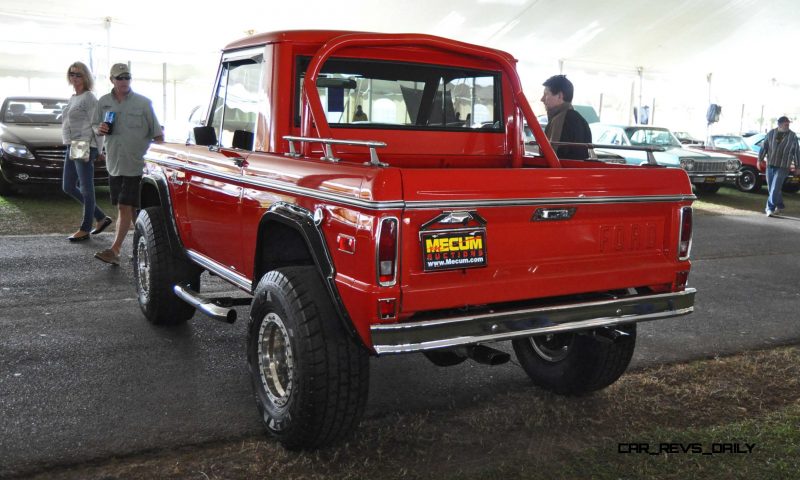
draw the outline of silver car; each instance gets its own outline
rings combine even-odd
[[[625,126],[595,123],[590,125],[594,143],[602,146],[595,149],[599,156],[613,154],[623,159],[626,164],[642,165],[654,162],[658,165],[684,169],[699,193],[715,193],[724,182],[734,182],[739,174],[738,171],[741,166],[740,160],[731,155],[687,149],[679,141],[668,129],[645,125]],[[660,147],[663,151],[648,152],[625,149],[614,149],[613,146],[636,147]],[[652,155],[652,159],[648,160],[648,155]]]

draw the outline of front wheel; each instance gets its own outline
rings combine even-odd
[[[133,270],[139,305],[146,318],[152,323],[162,325],[171,325],[183,323],[193,316],[196,309],[173,294],[173,287],[177,284],[187,284],[192,290],[199,291],[200,283],[200,270],[187,261],[176,257],[170,249],[165,218],[161,207],[150,207],[141,211],[136,219],[133,242]]]
[[[624,334],[612,340],[589,332],[583,333],[560,333],[513,340],[512,344],[517,357],[522,367],[536,385],[559,394],[582,394],[601,389],[613,383],[623,374],[631,360],[635,348],[636,334],[636,325],[632,324],[615,328]]]
[[[762,181],[759,173],[756,169],[749,167],[741,168],[740,174],[736,180],[736,186],[738,190],[748,193],[754,193],[759,191],[762,186]]]
[[[248,333],[248,363],[258,408],[267,431],[289,449],[317,448],[336,442],[350,433],[359,422],[366,404],[369,378],[369,359],[367,351],[355,342],[344,329],[318,273],[314,267],[287,267],[268,272],[258,284],[252,304]]]

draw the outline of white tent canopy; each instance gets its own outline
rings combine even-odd
[[[724,105],[722,123],[727,130],[763,129],[779,114],[800,114],[800,80],[796,61],[800,39],[800,9],[797,0],[618,0],[611,2],[584,0],[444,0],[437,2],[414,0],[390,3],[365,0],[276,2],[269,0],[231,0],[219,3],[141,0],[133,2],[42,0],[1,0],[0,11],[0,85],[6,93],[70,93],[63,77],[68,63],[79,59],[91,65],[97,73],[100,93],[110,85],[104,81],[109,63],[130,62],[136,78],[134,88],[149,94],[163,119],[183,118],[193,105],[207,102],[220,47],[253,32],[309,28],[434,34],[506,50],[520,60],[519,69],[532,103],[536,104],[544,78],[556,73],[565,73],[576,83],[576,103],[587,103],[599,108],[604,121],[630,122],[631,105],[651,105],[657,122],[703,134],[704,112],[710,102]]]

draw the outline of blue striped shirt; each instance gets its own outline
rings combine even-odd
[[[761,149],[759,153],[759,162],[767,156],[767,165],[777,167],[788,168],[792,165],[798,165],[798,139],[794,131],[788,130],[779,143],[777,140],[777,128],[768,132]]]

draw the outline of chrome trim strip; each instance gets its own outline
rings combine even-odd
[[[181,162],[177,162],[149,157],[147,161],[175,168],[179,168],[242,184],[264,187],[291,194],[322,200],[330,201],[349,206],[373,210],[418,209],[460,209],[469,208],[550,205],[573,205],[596,204],[669,202],[695,201],[697,196],[684,194],[674,195],[656,195],[629,197],[566,197],[544,198],[495,199],[405,201],[401,200],[381,201],[365,200],[339,194],[322,192],[318,190],[278,181],[243,175],[223,173]]]
[[[252,293],[252,282],[248,279],[240,274],[222,265],[195,251],[187,249],[186,253],[189,258],[200,266],[249,293]]]
[[[695,173],[687,172],[687,175],[691,178],[695,178],[718,177],[723,177],[727,179],[734,179],[741,175],[737,172],[712,173]]]
[[[374,350],[379,354],[408,353],[456,346],[498,341],[544,334],[581,331],[609,326],[661,319],[689,314],[693,311],[695,289],[688,288],[682,292],[639,296],[597,301],[496,312],[406,323],[375,325],[370,327]]]
[[[405,209],[423,209],[481,207],[533,206],[542,205],[577,205],[598,204],[631,203],[674,202],[696,200],[696,195],[659,195],[657,196],[615,197],[578,197],[531,198],[517,199],[488,199],[466,200],[436,201],[405,201]]]

